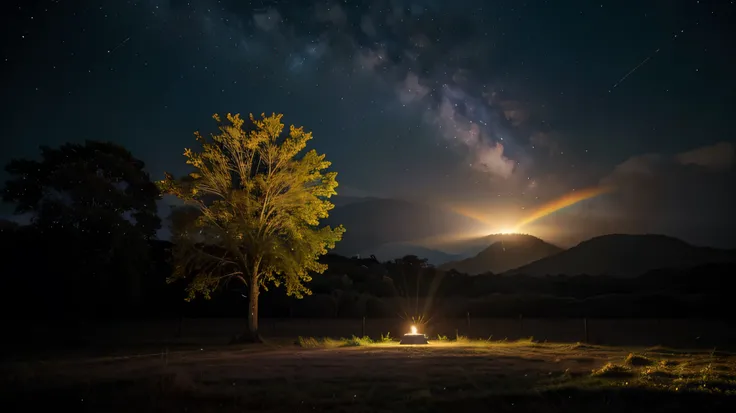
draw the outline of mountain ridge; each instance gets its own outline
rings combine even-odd
[[[712,263],[736,262],[736,250],[729,250],[696,246],[674,237],[656,234],[608,234],[591,238],[557,254],[543,258],[520,267],[504,272],[509,275],[521,274],[533,276],[539,276],[565,274],[570,276],[583,274],[592,275],[603,275],[627,277],[637,276],[651,270],[662,269],[684,269]]]
[[[473,275],[484,273],[502,273],[536,261],[540,259],[564,251],[561,248],[530,235],[522,234],[494,234],[485,238],[492,240],[491,244],[472,257],[457,261],[444,264],[439,266],[439,270],[452,270]]]

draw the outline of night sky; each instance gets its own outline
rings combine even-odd
[[[663,233],[714,246],[736,246],[734,181],[736,88],[736,5],[731,0],[501,1],[477,0],[260,1],[210,0],[73,1],[4,1],[2,59],[2,164],[14,157],[37,157],[38,146],[90,139],[120,142],[146,163],[152,178],[161,179],[164,171],[185,173],[183,149],[192,145],[194,130],[212,131],[212,113],[284,112],[284,120],[315,132],[312,147],[327,154],[340,181],[339,195],[397,197],[445,207],[484,220],[488,233],[519,222],[543,204],[588,188],[610,185],[613,191],[576,204],[524,226],[523,231],[564,245],[603,233]]]

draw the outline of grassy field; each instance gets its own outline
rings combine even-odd
[[[427,346],[402,346],[389,338],[375,341],[367,338],[323,339],[301,337],[296,340],[270,341],[263,345],[191,348],[144,354],[5,362],[2,366],[2,403],[11,407],[3,411],[27,411],[42,407],[73,408],[77,411],[254,411],[277,412],[281,411],[428,412],[464,411],[479,408],[485,411],[603,412],[638,411],[732,411],[736,406],[736,355],[717,351],[686,351],[663,348],[624,348],[571,344],[537,343],[530,340],[510,341],[469,340],[465,338],[432,340]]]

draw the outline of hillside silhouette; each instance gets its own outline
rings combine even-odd
[[[558,275],[604,275],[632,277],[657,269],[684,269],[707,264],[736,262],[736,251],[694,246],[676,238],[662,235],[637,235],[611,234],[596,237],[583,242],[572,248],[509,271],[508,274],[521,274],[533,276]]]
[[[458,272],[473,275],[485,273],[500,273],[517,268],[563,251],[562,249],[533,236],[521,234],[496,234],[483,239],[492,243],[473,257],[457,261],[445,263],[438,268],[442,270],[454,270]]]

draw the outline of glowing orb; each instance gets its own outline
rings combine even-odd
[[[417,327],[414,325],[412,325],[410,329],[411,330],[411,334],[416,335],[417,333]]]

